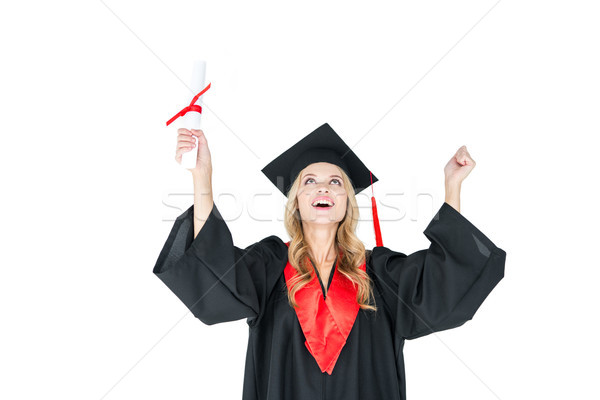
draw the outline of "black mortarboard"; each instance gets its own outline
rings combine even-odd
[[[347,174],[351,181],[356,194],[369,187],[378,180],[351,149],[331,127],[328,123],[324,123],[280,155],[263,168],[262,171],[268,178],[286,197],[293,182],[300,171],[310,164],[318,162],[327,162],[338,166]],[[381,242],[375,200],[372,196],[373,216],[377,243],[382,246]]]
[[[300,171],[310,164],[318,162],[326,162],[334,164],[344,170],[351,180],[356,193],[360,192],[371,185],[371,175],[373,184],[378,180],[351,149],[331,127],[328,123],[325,123],[291,147],[264,167],[262,171],[269,179],[286,197],[292,183]]]

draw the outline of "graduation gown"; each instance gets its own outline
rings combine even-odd
[[[243,249],[233,245],[231,233],[215,205],[197,237],[193,238],[193,205],[177,218],[154,267],[153,271],[199,320],[208,325],[245,318],[249,327],[242,400],[302,400],[329,399],[360,400],[371,399],[404,400],[406,387],[403,348],[405,340],[460,326],[471,319],[486,297],[503,277],[506,254],[460,213],[445,201],[423,232],[431,243],[429,248],[407,255],[382,246],[366,251],[366,270],[373,282],[374,299],[379,311],[359,310],[331,374],[322,371],[307,347],[306,340],[296,312],[288,303],[284,269],[287,264],[287,245],[278,236],[269,236]],[[332,269],[327,287],[335,276]]]

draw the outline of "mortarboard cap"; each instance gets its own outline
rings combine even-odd
[[[331,127],[328,123],[324,123],[280,155],[263,168],[262,171],[273,184],[287,197],[292,184],[300,171],[310,164],[318,162],[326,162],[336,165],[346,173],[350,179],[356,194],[369,187],[378,180],[351,149]],[[382,246],[376,207],[375,198],[372,196],[372,207],[377,245]]]
[[[341,168],[349,177],[352,182],[356,194],[367,188],[378,180],[351,149],[331,127],[327,122],[306,136],[272,161],[261,170],[269,179],[286,197],[293,182],[300,171],[310,164],[318,162],[326,162],[334,164]]]

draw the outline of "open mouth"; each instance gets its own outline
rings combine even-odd
[[[323,209],[329,209],[333,207],[335,205],[334,204],[331,200],[327,199],[319,199],[314,202],[313,202],[312,206],[316,208]]]

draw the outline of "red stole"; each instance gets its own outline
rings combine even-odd
[[[360,307],[356,298],[358,290],[345,276],[337,271],[337,262],[334,268],[332,280],[325,299],[317,276],[313,270],[313,277],[311,281],[296,293],[295,299],[299,306],[295,308],[297,316],[306,339],[305,344],[309,351],[315,359],[322,372],[326,372],[331,375],[336,362],[356,319]],[[288,260],[284,271],[287,288],[290,289],[290,279],[298,273]],[[364,262],[360,267],[363,271],[367,270]],[[327,286],[327,281],[322,283]],[[285,244],[289,247],[289,241]]]

